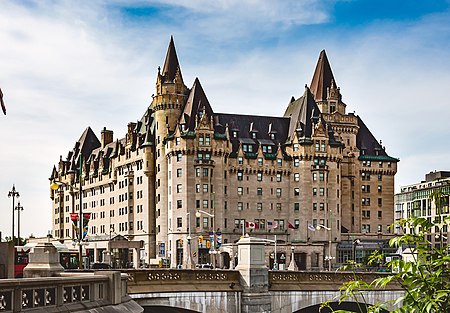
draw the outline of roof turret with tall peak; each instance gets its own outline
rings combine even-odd
[[[327,101],[327,90],[332,86],[332,80],[336,86],[336,83],[325,50],[322,50],[320,53],[313,77],[311,82],[310,89],[314,97],[317,102],[322,101]]]
[[[164,65],[161,73],[163,78],[164,78],[164,82],[173,82],[178,74],[181,79],[182,79],[180,66],[179,63],[177,55],[173,38],[173,36],[171,36],[168,49],[167,52]]]

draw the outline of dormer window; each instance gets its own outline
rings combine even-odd
[[[276,134],[275,133],[271,133],[270,136],[271,140],[275,140],[276,138]]]
[[[233,138],[237,138],[238,136],[238,132],[237,131],[233,131],[232,134],[232,136]]]
[[[257,136],[256,132],[253,132],[251,133],[252,139],[257,139]]]

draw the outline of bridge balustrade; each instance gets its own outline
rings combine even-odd
[[[97,275],[90,272],[88,275],[83,274],[65,275],[61,277],[26,278],[20,279],[4,279],[0,280],[0,312],[23,312],[42,309],[46,312],[76,311],[110,305],[114,305],[131,300],[127,293],[127,279],[126,275],[121,276],[119,272],[116,275],[116,283],[113,274],[107,275]]]
[[[303,272],[281,271],[269,271],[269,290],[274,291],[292,291],[313,290],[336,291],[346,282],[354,280],[361,280],[370,283],[376,278],[383,277],[390,274],[384,273],[367,273],[363,272],[359,273],[347,272]],[[398,284],[392,283],[388,285],[390,290],[402,290],[402,287]]]
[[[239,271],[223,270],[198,269],[194,270],[162,269],[148,269],[142,270],[122,270],[122,272],[128,274],[128,291],[130,294],[137,293],[163,292],[182,291],[242,291],[239,281]]]

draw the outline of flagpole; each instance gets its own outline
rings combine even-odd
[[[79,213],[80,211],[79,231],[79,269],[83,269],[83,262],[82,257],[83,253],[82,240],[84,228],[83,221],[84,220],[82,210],[82,155],[80,150],[80,160],[79,164],[80,168],[79,175],[80,189],[79,187],[80,197],[80,208]]]
[[[246,223],[244,219],[244,222],[242,224],[242,235],[244,238],[245,234],[245,223]]]
[[[277,235],[274,235],[275,242],[274,255],[274,264],[273,268],[274,270],[278,270],[277,254]]]

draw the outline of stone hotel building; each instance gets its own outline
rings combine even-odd
[[[128,130],[124,137],[114,138],[113,131],[103,128],[99,139],[88,126],[72,149],[53,169],[49,180],[64,183],[51,192],[53,219],[53,237],[70,245],[73,235],[70,213],[79,213],[79,196],[80,175],[73,175],[82,163],[82,211],[91,213],[86,248],[91,261],[104,261],[105,251],[112,251],[114,265],[146,263],[174,266],[213,262],[220,267],[233,266],[233,245],[243,233],[270,240],[277,239],[278,247],[277,260],[281,267],[292,254],[299,269],[323,268],[328,262],[341,263],[353,258],[351,244],[357,237],[370,243],[390,236],[388,226],[394,222],[394,178],[399,160],[388,155],[381,143],[372,134],[361,118],[353,113],[348,113],[325,52],[321,52],[310,86],[305,86],[301,96],[290,99],[286,105],[280,104],[281,116],[246,115],[216,112],[197,77],[189,89],[185,84],[172,37],[163,67],[158,68],[154,95],[138,121],[128,123]],[[267,245],[267,264],[272,266],[274,261],[274,245]]]

